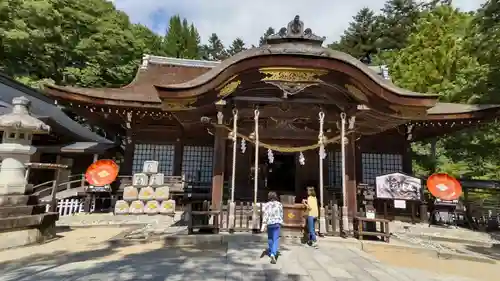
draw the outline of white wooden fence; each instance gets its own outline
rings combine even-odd
[[[57,210],[56,210],[59,214],[61,216],[65,216],[72,215],[78,213],[82,213],[84,210],[84,201],[81,199],[61,199],[63,200],[58,200],[57,205]],[[50,204],[46,204],[46,211],[47,213],[50,209]],[[93,207],[95,206],[91,206],[91,210]]]

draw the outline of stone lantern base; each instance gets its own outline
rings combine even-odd
[[[58,213],[46,212],[46,204],[40,204],[37,196],[27,195],[0,195],[0,250],[22,246],[34,243],[39,243],[55,237],[55,223],[58,218]]]

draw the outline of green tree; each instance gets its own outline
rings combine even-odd
[[[500,103],[500,99],[498,93],[500,90],[500,56],[498,52],[498,47],[500,44],[500,2],[497,0],[490,0],[485,3],[477,12],[474,16],[468,38],[464,41],[468,46],[469,53],[473,55],[484,68],[485,72],[483,79],[479,79],[475,83],[471,83],[470,91],[474,93],[473,98],[474,102],[483,103]],[[492,123],[474,129],[454,134],[453,136],[446,139],[445,146],[447,155],[454,161],[464,161],[468,164],[469,170],[466,175],[470,177],[489,179],[498,179],[500,175],[499,167],[500,163],[500,124]]]
[[[187,44],[187,57],[193,59],[199,59],[200,57],[200,47],[201,47],[200,43],[201,41],[200,36],[197,30],[193,24],[192,23],[189,27],[189,32]]]
[[[363,8],[353,17],[353,21],[349,23],[349,26],[341,37],[340,41],[328,45],[329,48],[341,51],[360,59],[371,53],[376,53],[378,46],[378,41],[376,40],[380,38],[380,24],[377,17],[371,9],[367,8]]]
[[[387,50],[398,50],[404,48],[407,43],[408,36],[415,30],[416,24],[421,15],[420,4],[415,0],[388,0],[381,10],[382,14],[379,18],[381,37],[382,41],[380,47]]]
[[[450,6],[441,5],[433,11],[427,13],[417,22],[416,32],[410,35],[407,46],[397,53],[391,66],[391,76],[396,84],[404,88],[424,93],[428,92],[439,93],[441,101],[454,102],[472,102],[477,98],[471,90],[474,84],[482,81],[486,70],[469,51],[465,40],[469,31],[472,18],[469,14],[461,12]]]
[[[202,52],[204,59],[217,61],[222,60],[223,60],[228,57],[228,55],[226,51],[222,42],[216,33],[212,33],[208,40],[208,44],[202,46]]]
[[[232,43],[230,47],[227,50],[228,55],[232,56],[246,49],[244,41],[240,38],[236,38]]]
[[[127,15],[117,10],[111,2],[100,0],[67,1],[63,0],[10,0],[0,3],[0,36],[1,40],[0,53],[0,66],[8,75],[16,77],[23,81],[35,81],[45,79],[50,79],[60,85],[97,86],[118,86],[128,83],[132,78],[141,56],[143,43],[138,44],[138,40],[146,40],[146,38],[139,39],[135,37],[139,33],[134,33],[133,29]]]
[[[259,46],[265,45],[266,43],[267,38],[272,35],[276,34],[275,29],[272,27],[268,27],[268,28],[264,34],[260,37],[259,42]]]
[[[409,36],[407,46],[396,53],[390,66],[392,78],[395,84],[414,91],[438,93],[442,102],[462,102],[475,103],[481,101],[481,95],[476,91],[478,86],[483,85],[488,70],[470,51],[468,36],[472,32],[471,27],[472,18],[470,14],[461,12],[449,5],[443,4],[423,13],[422,18],[418,20],[414,33]],[[429,163],[436,166],[438,171],[446,172],[456,176],[468,176],[473,177],[496,174],[492,168],[500,163],[497,159],[499,154],[493,141],[497,139],[490,129],[479,131],[476,128],[440,138],[436,143],[437,159],[434,163],[428,158],[431,154],[428,143],[413,144],[413,149],[415,156],[416,169],[425,174],[430,172]]]
[[[147,27],[143,25],[139,24],[134,24],[131,28],[132,33],[136,41],[138,54],[136,55],[138,56],[142,54],[148,54],[161,56],[165,56],[167,55],[164,48],[163,43],[163,38],[152,31]]]
[[[486,79],[483,84],[476,89],[477,92],[485,93],[481,98],[481,102],[488,103],[500,103],[500,97],[498,93],[500,89],[500,52],[497,50],[500,45],[500,1],[496,0],[489,0],[479,9],[474,17],[472,24],[473,25],[468,42],[470,43],[470,50],[478,59],[483,65],[487,66],[488,72]]]
[[[169,23],[168,29],[167,29],[164,41],[164,49],[167,55],[168,56],[177,58],[181,58],[185,51],[185,47],[187,38],[185,36],[185,29],[184,31],[181,19],[179,15],[175,15],[170,18]]]
[[[169,22],[169,26],[166,33],[164,41],[164,50],[167,56],[179,58],[184,58],[195,59],[199,58],[199,49],[200,37],[196,29],[193,24],[188,23],[187,19],[181,19],[179,15],[175,15],[170,18]]]

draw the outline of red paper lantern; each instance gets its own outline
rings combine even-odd
[[[115,180],[118,175],[119,167],[114,161],[106,159],[102,159],[95,162],[89,166],[85,174],[85,178],[88,183],[93,186],[99,186],[97,187],[104,186],[110,184]]]
[[[453,177],[447,174],[443,173],[437,173],[430,176],[427,180],[427,187],[430,193],[437,198],[447,201],[457,200],[461,196],[462,192],[462,188],[460,183]]]

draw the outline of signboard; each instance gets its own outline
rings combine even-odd
[[[411,201],[420,201],[422,193],[422,184],[420,179],[413,177],[400,173],[394,173],[376,177],[376,197],[380,199],[402,200]]]
[[[111,192],[111,188],[110,185],[100,186],[94,186],[90,185],[86,190],[88,192]]]
[[[394,200],[394,207],[398,209],[406,209],[406,201],[404,200]]]

